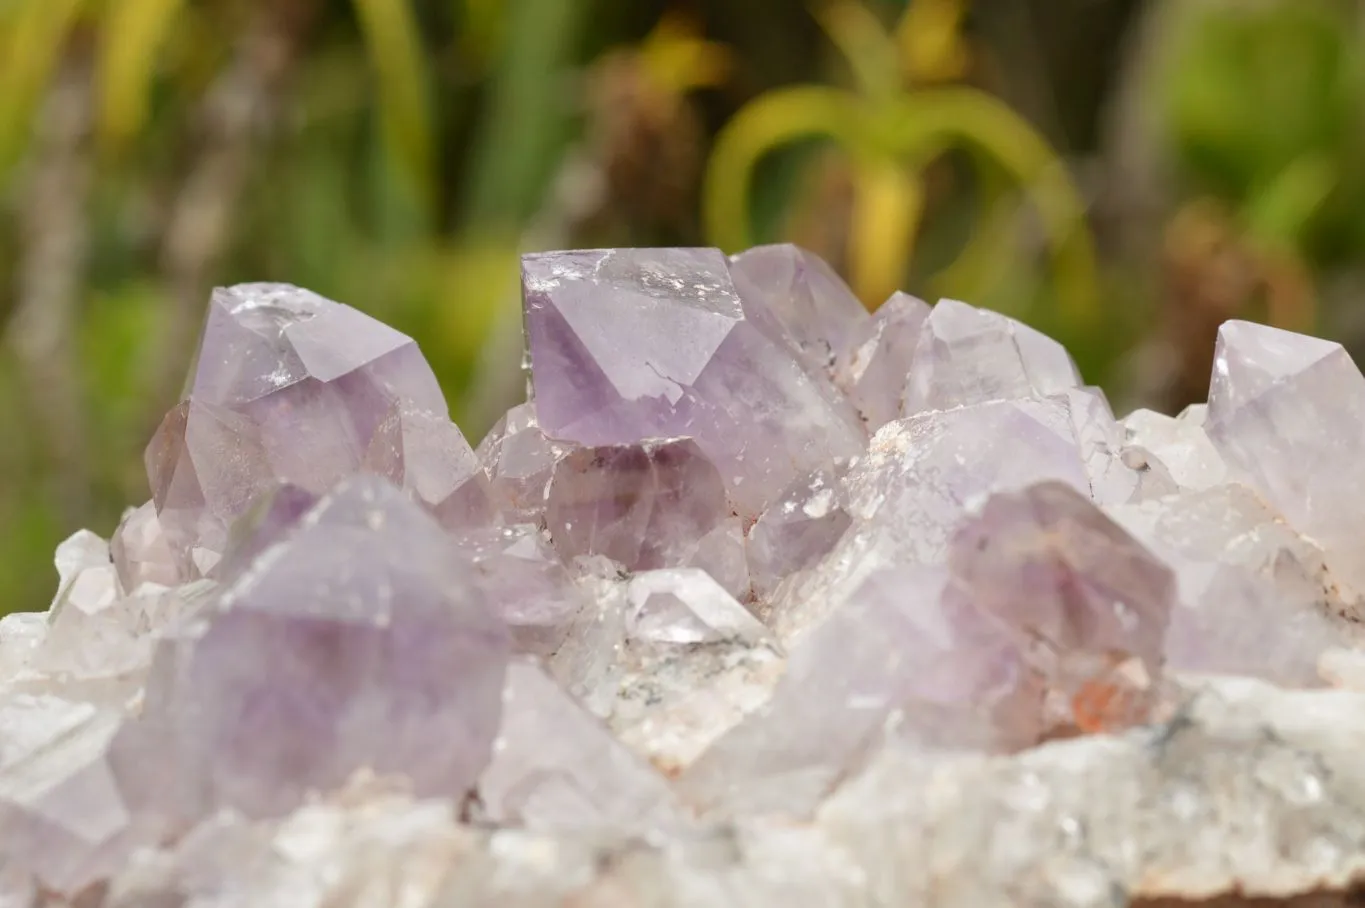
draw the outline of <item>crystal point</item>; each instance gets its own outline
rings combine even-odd
[[[859,321],[846,338],[834,362],[834,380],[858,409],[869,429],[873,431],[899,416],[905,384],[910,370],[922,326],[931,311],[925,302],[898,291],[878,308],[871,319]]]
[[[495,509],[487,475],[458,427],[446,417],[396,402],[373,433],[363,463],[365,467],[410,492],[417,501],[428,507],[442,525],[449,529],[460,529],[485,525],[493,521]]]
[[[709,643],[732,639],[756,642],[769,636],[766,628],[707,573],[694,567],[640,572],[630,581],[628,595],[631,608],[628,629],[632,636],[653,642],[682,644]]]
[[[713,248],[550,253],[523,258],[523,296],[537,415],[548,436],[587,445],[634,444],[650,438],[691,437],[720,470],[731,498],[746,513],[754,515],[799,473],[857,453],[864,441],[857,414],[828,384],[807,373],[791,352],[747,320],[724,257]]]
[[[908,415],[925,410],[948,409],[962,405],[1053,394],[1082,384],[1074,362],[1060,344],[1031,328],[1005,316],[946,298],[935,305],[923,324],[905,390],[904,413]]]
[[[1139,659],[1145,679],[1154,680],[1161,670],[1163,642],[1176,596],[1175,578],[1168,567],[1073,488],[1057,482],[1043,482],[1020,491],[995,494],[957,530],[950,545],[948,564],[954,580],[969,592],[973,604],[1015,635],[1021,649],[1029,650],[1031,665],[1067,696],[1077,698],[1112,689],[1114,671],[1130,659]],[[1136,721],[1124,715],[1112,717],[1113,725]],[[1111,723],[1108,715],[1100,718],[1107,728]]]
[[[182,627],[160,645],[161,670],[153,670],[143,720],[127,740],[123,769],[144,780],[167,760],[191,776],[182,783],[193,798],[172,808],[191,817],[221,806],[269,816],[294,808],[309,790],[338,785],[359,768],[405,773],[418,792],[456,796],[469,786],[487,761],[496,729],[509,641],[507,627],[489,611],[477,589],[461,582],[448,537],[425,513],[385,480],[361,475],[341,485],[305,516],[300,527],[226,588],[202,620]]]
[[[1357,451],[1365,435],[1365,379],[1341,345],[1269,327],[1233,320],[1219,330],[1205,429],[1234,476],[1254,488],[1295,527],[1320,542],[1339,578],[1356,591],[1365,588],[1365,514],[1356,504],[1365,493],[1365,465]]]
[[[869,320],[868,314],[859,300],[828,264],[810,252],[790,244],[776,244],[753,248],[730,258],[730,271],[747,313],[763,306],[775,318],[805,361],[815,369],[829,368],[836,352],[842,349],[850,332]]]

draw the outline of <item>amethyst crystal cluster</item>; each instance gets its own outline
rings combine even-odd
[[[1009,853],[985,831],[1048,804],[1046,760],[1069,760],[1075,779],[1178,772],[1134,757],[1128,769],[1065,754],[1146,752],[1190,726],[1212,677],[1249,676],[1288,690],[1324,687],[1351,673],[1355,589],[1365,589],[1365,379],[1338,345],[1237,321],[1221,330],[1209,403],[1172,418],[1141,410],[1119,422],[1058,343],[1012,319],[947,299],[932,307],[899,293],[870,315],[826,264],[793,246],[771,246],[728,258],[713,249],[597,250],[526,255],[521,273],[532,392],[474,449],[452,422],[433,373],[412,340],[351,308],[289,285],[246,284],[214,292],[190,387],[146,448],[152,501],[128,512],[109,542],[81,531],[57,550],[61,586],[50,611],[0,620],[0,905],[718,905],[992,904],[991,878],[1012,904],[1092,904],[1149,878],[1141,837],[1162,824],[1131,815],[1131,848],[1089,876],[1048,857],[1047,837],[1023,833]],[[965,774],[1038,762],[1033,794],[1001,794],[961,829],[931,831],[929,816],[978,789]],[[905,862],[950,866],[923,849],[946,842],[983,854],[972,886],[917,889]],[[1183,796],[1193,818],[1212,795],[1192,782]]]

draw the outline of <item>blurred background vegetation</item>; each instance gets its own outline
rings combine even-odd
[[[871,307],[898,286],[925,297],[956,296],[1018,315],[1061,338],[1121,410],[1140,404],[1173,410],[1204,395],[1217,323],[1234,315],[1324,334],[1365,350],[1365,5],[1341,0],[278,0],[0,0],[0,610],[41,606],[53,586],[48,565],[55,542],[79,526],[111,531],[123,507],[147,497],[140,452],[162,413],[177,399],[211,286],[246,280],[292,281],[367,310],[420,339],[471,442],[521,393],[516,256],[522,250],[599,245],[716,244],[732,251],[755,242],[793,239],[833,261]]]

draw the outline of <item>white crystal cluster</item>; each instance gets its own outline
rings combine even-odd
[[[728,260],[712,250],[617,250],[528,256],[524,283],[535,398],[511,410],[476,451],[448,419],[430,371],[410,340],[342,305],[281,285],[244,285],[215,295],[192,389],[147,449],[154,500],[129,511],[109,542],[83,530],[57,548],[58,589],[49,611],[0,618],[0,908],[339,908],[833,906],[1050,906],[1344,904],[1365,879],[1365,656],[1358,629],[1365,578],[1365,378],[1339,345],[1241,321],[1222,327],[1208,402],[1174,417],[1140,410],[1119,421],[1056,342],[1006,317],[947,299],[932,307],[899,293],[869,317],[823,263],[792,247],[765,247]]]

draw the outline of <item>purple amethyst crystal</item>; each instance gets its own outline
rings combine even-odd
[[[512,523],[538,523],[543,520],[548,488],[554,465],[574,446],[548,438],[540,428],[536,419],[534,403],[529,401],[512,408],[495,424],[478,447],[476,456],[490,480],[494,500]]]
[[[1079,373],[1065,349],[1058,342],[1011,318],[946,298],[935,305],[923,324],[905,388],[903,409],[906,416],[926,410],[946,409],[969,404],[1056,394],[1081,384]]]
[[[428,507],[445,528],[455,530],[487,525],[493,521],[496,510],[492,497],[487,475],[458,427],[444,415],[416,409],[397,401],[375,430],[365,455],[363,466],[410,492],[417,501]]]
[[[855,410],[828,385],[811,377],[788,349],[756,328],[746,316],[723,256],[715,249],[668,249],[664,250],[610,250],[532,255],[523,258],[523,288],[527,336],[538,419],[548,436],[591,446],[630,444],[658,437],[691,437],[720,470],[731,499],[744,513],[753,515],[801,473],[859,453],[866,441]]]
[[[221,807],[231,807],[252,815],[275,815],[293,809],[309,791],[337,786],[358,770],[404,774],[421,794],[460,797],[487,763],[497,728],[509,639],[507,627],[491,613],[475,587],[463,582],[447,536],[431,518],[386,481],[361,475],[342,484],[303,519],[299,528],[226,587],[202,619],[183,626],[162,643],[148,688],[144,718],[120,741],[119,780],[177,821]]]
[[[766,246],[727,259],[716,249],[558,251],[523,258],[523,304],[533,399],[514,405],[472,451],[412,340],[354,310],[290,285],[243,285],[215,292],[190,387],[146,448],[151,502],[127,512],[109,542],[82,530],[57,547],[58,590],[47,613],[0,616],[0,906],[671,904],[1105,904],[1319,892],[1331,902],[1358,869],[1364,796],[1352,787],[1365,685],[1362,631],[1365,380],[1339,345],[1237,321],[1221,329],[1209,402],[1174,419],[1140,411],[1121,421],[1057,342],[1012,319],[947,299],[930,308],[898,293],[871,317],[827,264],[795,246]]]
[[[678,566],[729,513],[721,476],[692,440],[677,440],[579,449],[558,462],[549,489],[545,519],[555,546],[566,561],[581,555],[604,555],[632,570]]]
[[[321,494],[360,467],[375,431],[396,405],[445,417],[446,404],[433,374],[412,339],[347,306],[288,284],[243,284],[214,291],[187,400],[169,416],[147,451],[147,465],[158,513],[185,579],[205,573],[222,553],[226,527],[244,511],[258,493],[281,481]]]
[[[833,368],[833,376],[836,383],[856,406],[870,430],[874,431],[900,415],[906,377],[910,371],[922,326],[930,311],[925,302],[898,291],[878,308],[871,319],[861,320],[847,336],[837,354]]]
[[[870,320],[864,306],[831,267],[812,253],[791,244],[777,244],[753,248],[730,258],[730,271],[747,315],[752,318],[763,318],[754,311],[760,306],[771,313],[789,341],[808,364],[817,369],[828,369],[836,352],[843,347],[849,335]]]
[[[181,579],[191,579],[211,572],[227,547],[229,526],[262,494],[274,486],[269,460],[258,428],[246,418],[223,407],[190,398],[168,412],[147,449],[145,458],[158,518],[177,565]]]
[[[1175,576],[1168,567],[1073,488],[1058,482],[1044,482],[1023,490],[992,495],[976,515],[963,522],[949,545],[948,565],[954,580],[968,593],[971,602],[1012,634],[1031,665],[1070,701],[1080,724],[1109,728],[1144,719],[1140,706],[1161,671],[1163,642],[1176,596]]]
[[[154,501],[148,501],[141,506],[126,513],[110,540],[111,556],[115,564],[123,593],[132,593],[144,583],[153,583],[164,586],[171,586],[179,582],[175,556],[163,531],[156,513]]]

